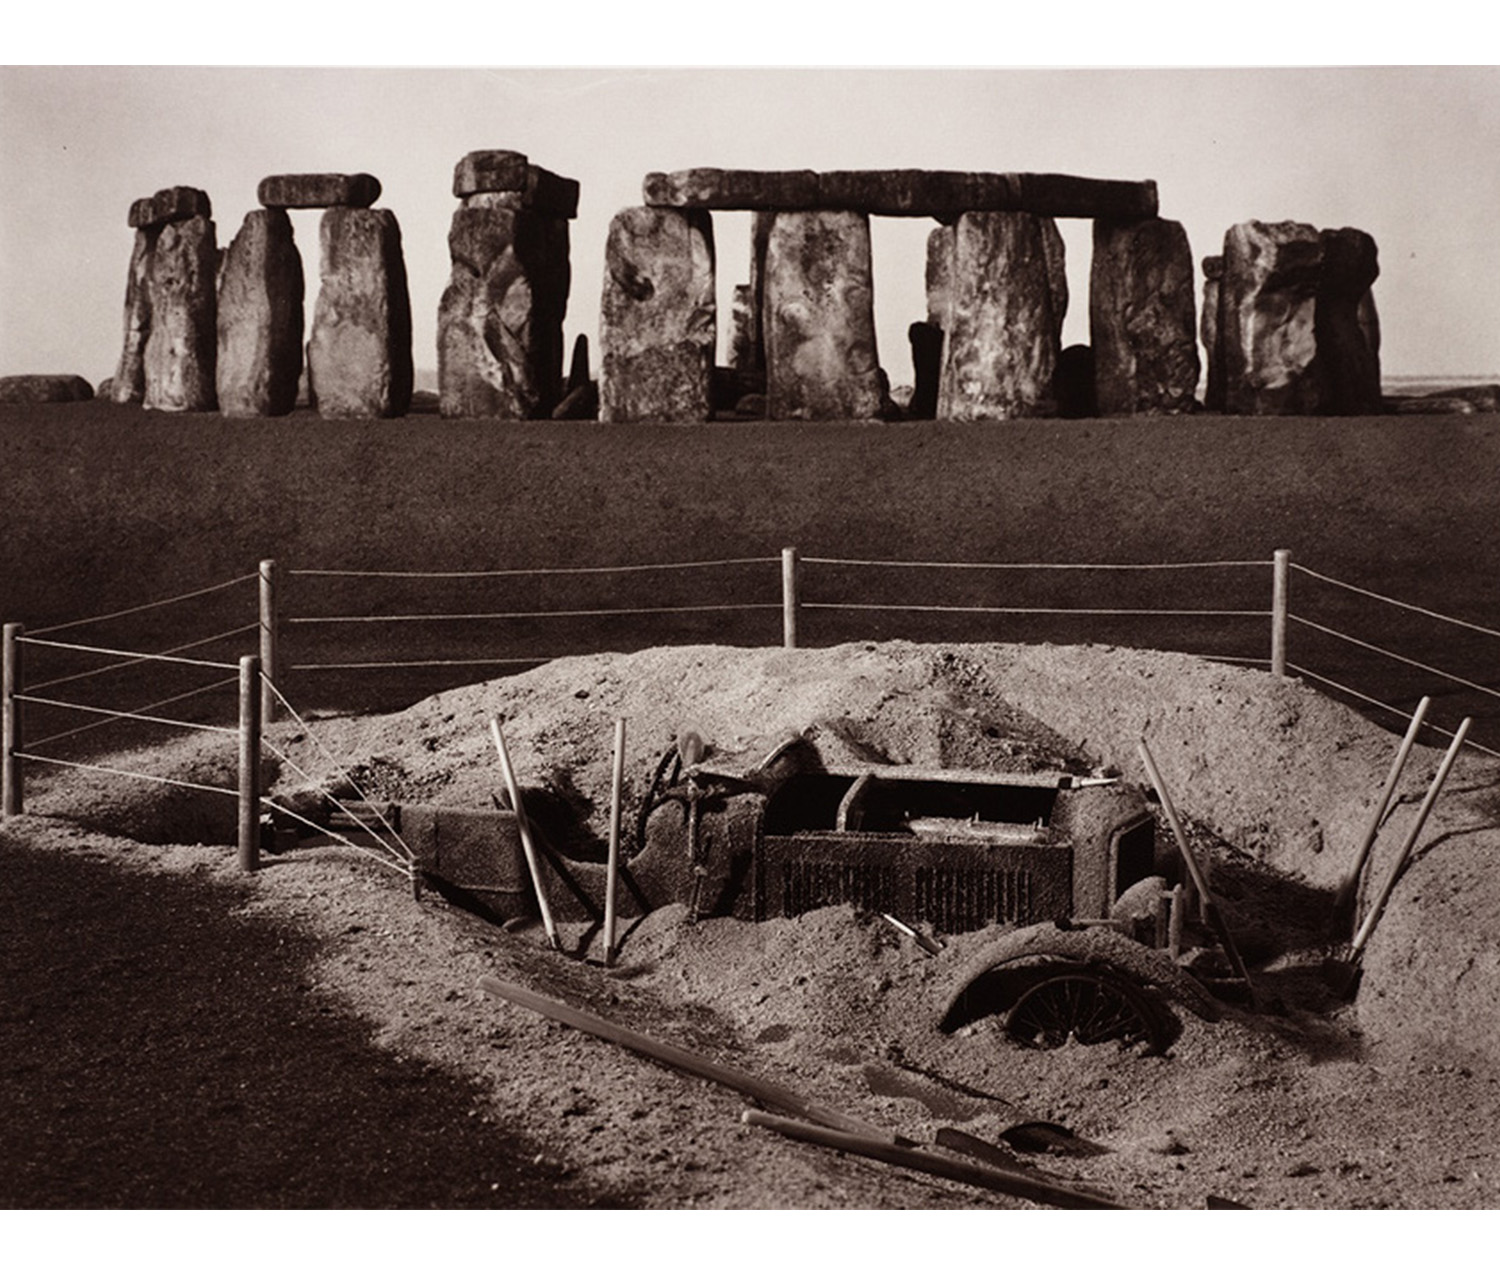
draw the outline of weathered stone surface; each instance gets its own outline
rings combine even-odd
[[[928,324],[945,330],[952,299],[953,256],[956,239],[956,229],[950,225],[940,225],[929,233],[926,247],[925,282]]]
[[[1203,258],[1202,265],[1204,277],[1200,332],[1207,373],[1205,395],[1205,409],[1211,412],[1224,412],[1225,405],[1222,352],[1219,339],[1219,321],[1221,286],[1224,262],[1221,255]]]
[[[332,418],[394,417],[404,415],[410,406],[413,384],[411,311],[399,224],[390,210],[331,208],[323,214],[320,227],[320,286],[307,353],[310,393],[321,416]]]
[[[102,401],[113,401],[113,395],[112,395],[114,380],[114,376],[109,376],[99,383],[93,394]]]
[[[1043,253],[1046,264],[1054,320],[1058,331],[1059,342],[1070,298],[1066,272],[1066,253],[1064,241],[1054,219],[1049,216],[1041,216]]]
[[[771,227],[766,256],[764,327],[769,411],[772,419],[860,419],[877,417],[883,408],[874,328],[871,247],[868,217],[860,212],[778,212]]]
[[[646,175],[643,200],[648,206],[765,210],[840,210],[882,215],[954,218],[968,211],[1024,211],[1046,216],[1136,218],[1156,216],[1159,207],[1155,183],[1103,180],[1056,174],[1009,174],[915,170],[872,170],[827,172],[734,170],[701,168]]]
[[[750,279],[745,331],[748,342],[743,370],[765,374],[765,338],[764,325],[766,252],[775,213],[759,211],[752,214],[751,227]]]
[[[381,182],[369,173],[344,174],[320,173],[271,175],[261,180],[257,193],[258,202],[265,208],[299,209],[341,207],[366,208],[372,206],[381,194]]]
[[[0,377],[0,404],[25,405],[86,401],[94,398],[94,390],[87,380],[80,376],[68,374],[26,374]]]
[[[157,237],[156,229],[142,229],[135,231],[124,305],[124,332],[121,353],[108,394],[110,400],[118,404],[141,403],[145,394],[145,351],[151,327],[150,293],[148,284],[151,260]]]
[[[1242,414],[1267,415],[1317,413],[1322,390],[1316,368],[1316,301],[1322,270],[1322,242],[1317,228],[1296,222],[1267,223],[1251,221],[1230,228],[1224,240],[1224,273],[1221,285],[1219,342],[1223,357],[1226,411]]]
[[[654,420],[702,422],[711,418],[711,377],[715,362],[716,334],[715,260],[711,220],[706,212],[637,207],[621,210],[612,220],[606,244],[606,264],[600,316],[600,420],[607,423]]]
[[[212,217],[211,202],[206,192],[197,188],[180,186],[159,190],[149,200],[139,199],[132,203],[128,221],[132,228],[158,227],[176,221],[181,221],[196,217],[207,219]]]
[[[230,416],[281,416],[295,408],[302,363],[304,272],[289,216],[282,208],[264,208],[247,213],[241,227],[224,254],[218,285],[216,386],[220,412]]]
[[[732,300],[729,366],[742,371],[755,371],[763,363],[759,327],[759,320],[752,284],[734,286]]]
[[[1053,283],[1048,270],[1043,219],[1032,214],[1016,212],[967,213],[956,223],[947,337],[948,344],[937,412],[943,419],[976,420],[1054,415],[1053,378],[1060,349],[1059,328],[1053,314]]]
[[[1361,230],[1345,228],[1320,232],[1323,258],[1316,303],[1315,329],[1322,412],[1339,415],[1356,415],[1380,412],[1382,403],[1377,325],[1372,343],[1369,321],[1374,306],[1367,308],[1363,323],[1360,312],[1379,273],[1378,252],[1374,238]]]
[[[471,151],[454,166],[453,195],[464,200],[490,195],[514,197],[514,207],[570,220],[576,216],[580,188],[577,181],[563,177],[530,163],[524,154],[506,150]]]
[[[1194,262],[1186,233],[1180,222],[1160,219],[1125,222],[1095,220],[1090,287],[1090,341],[1095,364],[1097,411],[1103,416],[1176,414],[1193,411],[1200,368],[1196,330]]]
[[[149,257],[147,284],[151,325],[144,352],[144,406],[149,409],[173,411],[212,411],[216,405],[215,370],[217,340],[215,287],[218,255],[215,224],[206,217],[194,217],[184,221],[171,221],[161,228]]]
[[[449,237],[452,270],[438,310],[439,382],[442,414],[451,417],[490,417],[515,420],[548,417],[562,396],[563,324],[570,287],[569,234],[566,221],[522,211],[464,206],[454,212]]]

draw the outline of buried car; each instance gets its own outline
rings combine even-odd
[[[1155,817],[1144,790],[1117,777],[1042,770],[1015,773],[884,764],[827,764],[808,736],[791,736],[749,765],[711,757],[696,735],[686,731],[658,760],[629,828],[634,852],[619,867],[618,914],[627,917],[679,903],[690,920],[723,916],[755,922],[842,904],[882,917],[932,951],[942,950],[929,936],[998,928],[991,957],[971,964],[939,1015],[945,1031],[997,1013],[1014,1040],[1039,1046],[1121,1039],[1163,1050],[1176,1033],[1160,991],[1182,998],[1174,962],[1149,947],[1167,935],[1167,888],[1180,875],[1176,849],[1158,845]],[[520,817],[510,809],[465,810],[409,805],[382,809],[414,851],[423,880],[453,900],[499,922],[537,916],[540,892],[554,921],[598,922],[603,912],[608,865],[558,852],[569,833],[550,806]],[[524,851],[519,818],[526,818],[537,861],[535,882]]]

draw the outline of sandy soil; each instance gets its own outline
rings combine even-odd
[[[935,1022],[956,975],[991,934],[958,935],[934,958],[878,920],[841,907],[758,925],[661,909],[630,929],[616,969],[602,969],[591,933],[570,928],[571,957],[547,951],[538,926],[497,928],[410,889],[404,878],[345,848],[304,845],[245,878],[225,845],[185,845],[167,833],[220,817],[189,791],[60,776],[34,785],[27,815],[0,831],[24,888],[7,892],[0,1055],[9,1127],[6,1204],[610,1204],[663,1208],[971,1208],[1020,1203],[787,1141],[737,1121],[744,1099],[483,995],[475,983],[490,972],[741,1068],[928,1145],[947,1126],[993,1141],[1021,1120],[1055,1120],[1106,1149],[1085,1158],[1017,1152],[1024,1164],[1139,1207],[1203,1208],[1210,1195],[1261,1208],[1492,1208],[1500,1197],[1497,909],[1494,769],[1464,760],[1372,940],[1357,1001],[1335,998],[1321,976],[1328,889],[1340,877],[1388,766],[1395,739],[1296,683],[1182,657],[1100,648],[926,646],[870,643],[812,652],[686,648],[564,660],[518,677],[444,693],[395,716],[278,725],[275,738],[307,771],[331,777],[325,746],[381,797],[484,804],[498,786],[483,722],[501,713],[524,786],[565,796],[592,826],[604,817],[612,718],[630,717],[635,793],[663,739],[690,723],[726,755],[790,728],[924,765],[1113,767],[1138,780],[1133,741],[1146,733],[1200,848],[1211,851],[1226,915],[1276,1013],[1224,1006],[1213,1021],[1174,1001],[1182,1035],[1161,1058],[1106,1045],[1029,1051],[1004,1040],[991,1019],[949,1036]],[[1378,880],[1432,774],[1435,753],[1414,758],[1374,862]],[[224,764],[200,742],[152,750],[164,774],[205,776]],[[278,793],[307,782],[284,770]],[[127,1142],[151,1155],[109,1155]]]

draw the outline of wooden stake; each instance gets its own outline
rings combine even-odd
[[[240,661],[239,696],[239,723],[238,865],[245,872],[257,871],[259,864],[259,816],[261,777],[261,669],[259,656],[244,656]]]
[[[1273,675],[1283,678],[1286,674],[1286,639],[1288,607],[1290,550],[1278,549],[1273,553],[1273,577],[1271,653],[1270,667]]]
[[[1371,907],[1356,935],[1351,948],[1351,960],[1357,961],[1388,901],[1454,764],[1472,723],[1472,718],[1464,718],[1429,788],[1415,821],[1396,858],[1377,898]]]
[[[794,547],[787,547],[782,550],[783,633],[783,646],[789,650],[798,646],[798,550]]]
[[[608,852],[604,920],[605,962],[607,967],[612,966],[615,958],[616,910],[623,775],[626,726],[626,719],[617,717],[615,725]]]
[[[1393,761],[1385,785],[1359,847],[1354,864],[1337,891],[1333,905],[1335,917],[1343,917],[1348,914],[1355,900],[1361,877],[1379,831],[1390,809],[1395,790],[1431,703],[1430,697],[1424,696],[1419,703]]]
[[[1138,740],[1139,754],[1176,840],[1190,876],[1199,892],[1204,915],[1217,936],[1237,975],[1246,985],[1253,1008],[1259,1005],[1256,990],[1232,936],[1219,911],[1209,888],[1207,876],[1190,847],[1183,827],[1145,739]]]
[[[263,724],[276,721],[278,705],[274,688],[279,686],[281,670],[279,660],[279,611],[277,563],[272,559],[264,559],[259,562],[259,645],[261,665],[264,678],[261,690],[261,715]]]
[[[0,745],[0,797],[0,816],[14,816],[23,813],[23,784],[22,761],[15,755],[23,750],[23,705],[17,697],[22,694],[23,686],[21,637],[24,631],[22,624],[8,623],[3,626],[3,670],[0,674]]]
[[[498,717],[493,715],[490,720],[491,733],[497,752],[503,779],[517,822],[518,832],[538,903],[540,913],[549,942],[554,949],[560,949],[561,945],[552,917],[541,875],[540,866],[518,785],[516,781]]]

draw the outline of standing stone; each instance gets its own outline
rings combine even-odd
[[[941,371],[944,334],[941,328],[928,322],[916,321],[908,327],[908,338],[912,355],[914,385],[905,413],[911,419],[932,419],[936,417]]]
[[[1194,411],[1199,373],[1194,288],[1194,264],[1185,230],[1176,220],[1152,219],[1126,222],[1094,221],[1090,290],[1090,329],[1095,371],[1097,409],[1101,415],[1155,415]]]
[[[1065,243],[1053,217],[1041,217],[1042,242],[1047,271],[1054,321],[1057,329],[1059,348],[1061,343],[1062,330],[1070,299],[1066,270],[1066,258]]]
[[[136,228],[128,275],[124,309],[124,333],[121,353],[108,395],[109,399],[118,404],[141,403],[145,396],[145,352],[151,328],[151,314],[149,280],[150,266],[159,228]]]
[[[607,423],[642,421],[705,421],[711,418],[712,374],[715,362],[717,320],[714,245],[710,215],[703,211],[632,207],[616,213],[608,233],[600,319],[600,421]]]
[[[874,325],[871,243],[868,215],[860,212],[777,212],[767,244],[764,325],[766,352],[768,412],[772,419],[869,419],[882,413],[882,397]]]
[[[1205,395],[1205,409],[1211,412],[1222,413],[1225,409],[1223,359],[1219,336],[1221,284],[1225,262],[1221,255],[1203,258],[1202,265],[1204,277],[1200,331],[1207,371]]]
[[[558,218],[471,202],[484,197],[476,194],[454,213],[448,238],[453,271],[439,305],[438,326],[439,389],[442,415],[449,417],[487,417],[515,420],[549,416],[562,397],[564,348],[563,325],[571,280],[567,221]]]
[[[163,224],[150,257],[148,280],[150,327],[144,354],[144,407],[172,411],[212,411],[216,405],[215,368],[217,339],[215,286],[218,254],[214,222],[203,215]]]
[[[733,287],[729,359],[729,367],[742,373],[753,374],[761,369],[757,365],[764,363],[760,339],[759,318],[754,300],[753,285],[743,284]]]
[[[304,274],[289,215],[278,207],[250,211],[224,255],[218,290],[217,398],[221,412],[229,416],[282,416],[295,408],[302,365]]]
[[[926,246],[925,283],[927,307],[927,323],[945,331],[948,323],[952,294],[953,256],[956,240],[956,227],[952,225],[940,225],[930,232]]]
[[[1224,240],[1224,273],[1221,285],[1219,337],[1223,358],[1226,411],[1255,415],[1298,415],[1318,412],[1321,396],[1315,363],[1317,352],[1315,321],[1323,251],[1318,229],[1295,222],[1267,223],[1252,221],[1231,227]]]
[[[332,418],[398,417],[410,407],[413,379],[411,312],[400,230],[394,214],[385,209],[338,208],[327,209],[320,222],[321,281],[307,353],[310,392],[321,416]]]
[[[1372,335],[1370,321],[1373,310],[1370,289],[1379,274],[1378,254],[1375,240],[1365,232],[1351,228],[1321,231],[1323,263],[1317,298],[1315,325],[1318,370],[1324,412],[1341,415],[1378,414],[1382,406],[1377,324]]]
[[[955,225],[946,356],[937,414],[944,419],[971,420],[1053,415],[1053,377],[1060,349],[1059,326],[1053,314],[1054,283],[1048,267],[1043,219],[1027,212],[966,213]]]

